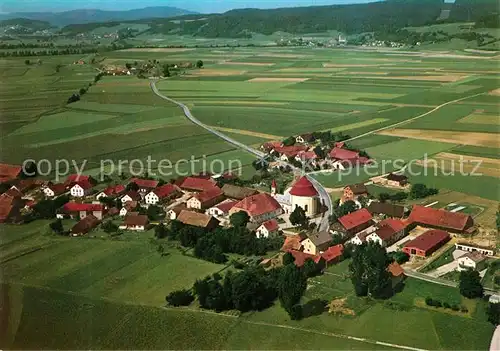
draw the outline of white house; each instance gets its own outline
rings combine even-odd
[[[129,215],[125,217],[124,221],[119,227],[119,229],[138,231],[144,231],[149,223],[148,217],[145,215]]]
[[[366,242],[368,236],[372,233],[377,229],[375,226],[371,226],[363,231],[356,234],[350,241],[352,243],[356,245],[361,245]]]
[[[271,219],[261,224],[256,230],[256,234],[257,238],[267,238],[271,236],[275,236],[278,233],[279,229],[279,225],[276,219]]]
[[[89,195],[91,191],[92,187],[92,185],[88,182],[80,182],[82,183],[77,183],[73,185],[70,189],[70,192],[71,196],[76,197],[83,197]]]
[[[209,215],[217,217],[222,217],[228,215],[231,208],[235,205],[236,205],[237,201],[233,200],[227,200],[215,206],[211,207],[206,211]]]
[[[131,212],[136,209],[137,205],[137,202],[135,201],[128,201],[130,202],[126,202],[120,210],[119,214],[121,217],[125,217],[129,212]]]
[[[469,269],[476,270],[480,271],[481,270],[485,267],[486,259],[487,258],[480,253],[476,251],[474,252],[468,252],[463,255],[464,256],[459,257],[457,261],[458,263],[458,270],[461,271]]]
[[[484,255],[489,256],[494,256],[495,250],[492,248],[484,247],[462,242],[459,242],[455,244],[457,250],[459,250],[472,252],[476,251]]]
[[[139,193],[135,191],[130,191],[126,193],[121,199],[122,204],[125,204],[126,202],[135,201],[140,201],[141,199],[141,197]]]
[[[166,184],[164,185],[159,187],[153,190],[146,194],[145,199],[146,204],[151,205],[155,205],[159,203],[161,201],[172,197],[179,192],[178,188],[175,185],[171,184]]]
[[[44,188],[43,191],[45,196],[50,198],[58,196],[66,192],[66,185],[61,183],[62,184],[56,184],[50,185]]]

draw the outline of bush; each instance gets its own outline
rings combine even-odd
[[[444,302],[443,305],[444,308],[450,309],[451,308],[450,304],[449,304],[446,302]]]
[[[194,301],[194,297],[190,291],[184,289],[182,290],[175,291],[166,296],[166,300],[169,305],[174,306],[186,306],[190,304]]]
[[[434,300],[432,298],[428,297],[425,300],[426,305],[430,306],[434,306]]]
[[[468,312],[468,310],[465,306],[461,306],[460,308],[461,312],[466,313]]]
[[[436,300],[434,300],[434,306],[437,307],[441,307],[443,306],[441,302],[442,301]]]
[[[461,308],[457,305],[455,304],[451,306],[451,309],[454,311],[459,311],[460,309]]]

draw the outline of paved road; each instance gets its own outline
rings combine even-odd
[[[188,107],[184,104],[168,97],[164,95],[157,89],[155,80],[150,80],[150,87],[155,94],[161,98],[177,105],[183,110],[185,116],[192,122],[229,143],[238,147],[260,158],[264,157],[266,154],[262,152],[239,142],[216,130],[204,124],[194,117]],[[306,176],[311,182],[319,194],[322,204],[326,206],[328,209],[324,214],[321,220],[321,225],[317,228],[320,230],[329,230],[329,222],[328,217],[331,215],[333,210],[330,196],[324,187],[314,178],[306,174]],[[294,172],[298,172],[300,170],[290,164],[287,164],[292,168]]]
[[[444,275],[452,271],[457,270],[458,266],[458,261],[453,261],[451,262],[443,265],[439,267],[432,271],[428,272],[428,275],[434,277],[439,277]]]

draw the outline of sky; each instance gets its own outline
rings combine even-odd
[[[143,0],[139,1],[133,0],[0,0],[0,12],[44,12],[49,11],[54,12],[58,12],[76,9],[126,10],[153,6],[170,6],[203,13],[217,13],[226,11],[237,8],[274,8],[283,7],[306,6],[372,2],[376,0],[195,0]]]

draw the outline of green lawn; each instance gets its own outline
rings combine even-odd
[[[441,266],[445,264],[450,263],[453,261],[453,253],[455,249],[455,245],[452,245],[445,251],[442,254],[435,258],[428,264],[422,269],[420,271],[423,273],[429,272],[436,269]]]

